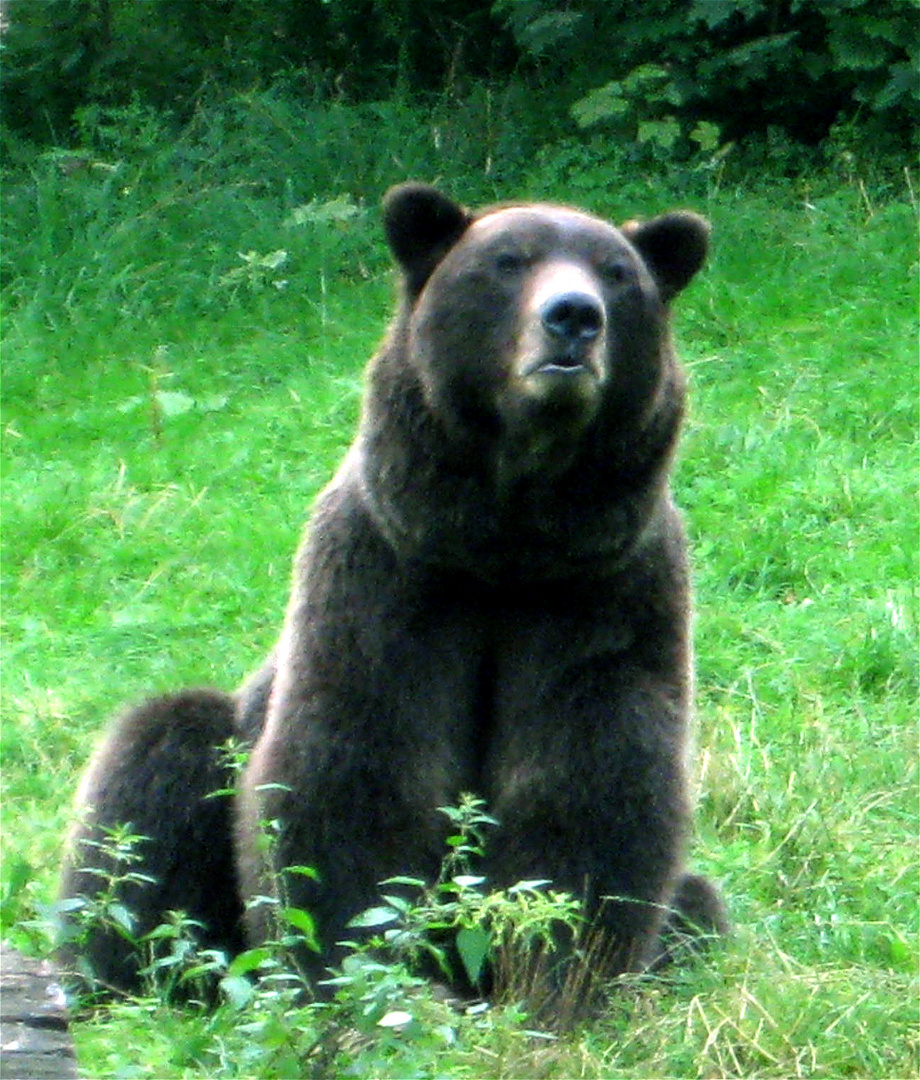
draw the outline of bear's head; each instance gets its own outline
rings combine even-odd
[[[504,205],[472,213],[429,186],[407,183],[391,190],[383,203],[386,234],[403,276],[403,300],[386,340],[370,366],[359,437],[344,467],[346,476],[358,469],[362,502],[395,550],[424,562],[462,568],[487,581],[565,577],[591,562],[608,567],[621,561],[669,515],[668,472],[683,413],[684,378],[672,350],[668,326],[668,303],[692,278],[705,258],[709,226],[693,213],[675,213],[617,228],[599,218],[562,206],[538,204]]]
[[[558,472],[576,451],[582,432],[609,419],[621,432],[644,421],[673,363],[667,324],[667,304],[690,281],[705,259],[709,232],[707,223],[694,213],[678,212],[617,228],[599,218],[562,206],[540,204],[499,206],[474,215],[433,188],[420,184],[403,184],[389,191],[383,206],[388,241],[404,275],[404,307],[399,322],[405,353],[421,380],[430,407],[451,432],[467,438],[475,434],[502,439],[522,469]]]

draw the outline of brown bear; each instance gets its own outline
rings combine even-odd
[[[319,497],[295,565],[293,590],[279,644],[263,669],[234,698],[206,690],[158,700],[124,716],[98,753],[80,791],[83,819],[73,838],[63,892],[68,898],[92,891],[82,840],[98,840],[101,827],[125,820],[147,838],[138,869],[155,880],[123,892],[142,932],[177,905],[209,926],[206,941],[233,950],[273,935],[272,905],[252,898],[276,895],[314,915],[320,949],[296,949],[295,962],[315,982],[341,957],[348,921],[377,900],[381,881],[399,875],[436,878],[449,825],[440,809],[469,791],[482,797],[499,824],[489,833],[482,871],[492,888],[536,877],[583,898],[605,974],[644,969],[658,959],[668,911],[716,931],[726,925],[717,892],[703,879],[684,873],[689,820],[687,761],[691,683],[690,599],[684,534],[667,479],[684,410],[684,377],[673,353],[668,324],[669,303],[702,266],[709,236],[705,220],[684,211],[617,228],[597,217],[557,205],[503,205],[472,214],[428,185],[406,184],[389,191],[384,204],[385,233],[403,276],[401,303],[387,337],[371,363],[358,435],[334,479]],[[138,961],[118,940],[100,932],[83,946],[102,983],[131,985]],[[229,782],[214,747],[235,732],[253,744],[236,804],[206,795]],[[314,868],[317,874],[281,873],[291,866]]]

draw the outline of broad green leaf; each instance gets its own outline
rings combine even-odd
[[[623,94],[622,85],[617,81],[612,81],[590,92],[572,105],[570,111],[572,116],[580,127],[587,128],[597,123],[623,116],[630,110],[630,103]]]
[[[303,876],[316,881],[321,881],[320,875],[314,867],[306,865],[292,865],[284,868],[284,872]]]
[[[469,888],[473,888],[484,883],[487,879],[483,876],[473,875],[457,875],[452,878],[453,882],[462,889]]]
[[[263,946],[247,950],[235,956],[228,968],[228,976],[241,976],[257,969],[267,960],[271,959],[273,954],[271,948]]]
[[[219,985],[220,989],[230,1006],[236,1009],[241,1009],[252,999],[254,992],[253,984],[247,979],[240,975],[228,975],[220,980]]]
[[[399,917],[399,913],[391,907],[378,906],[368,909],[349,921],[348,926],[356,928],[367,928],[385,925],[394,921]]]
[[[281,915],[289,924],[303,934],[310,948],[319,951],[319,946],[315,921],[310,913],[300,908],[292,907],[286,907],[281,910]]]
[[[457,933],[456,944],[468,978],[474,985],[478,983],[491,947],[491,940],[489,934],[483,928],[475,927],[473,928],[463,928]]]
[[[411,1014],[407,1012],[398,1010],[394,1010],[387,1013],[377,1021],[378,1026],[387,1028],[400,1027],[411,1022],[413,1018]]]

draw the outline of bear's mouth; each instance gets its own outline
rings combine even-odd
[[[575,375],[582,373],[594,374],[593,368],[581,360],[567,357],[562,357],[545,361],[536,367],[535,371],[546,374]]]
[[[583,355],[566,352],[539,359],[527,367],[522,373],[525,379],[534,376],[568,377],[587,376],[594,379],[598,378],[599,374],[594,364]]]

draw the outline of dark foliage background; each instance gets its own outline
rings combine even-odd
[[[635,133],[638,122],[659,125],[642,129],[644,136],[678,155],[694,146],[686,137],[701,121],[711,125],[696,142],[718,135],[722,142],[776,135],[814,146],[843,125],[858,125],[861,144],[871,152],[902,154],[916,147],[920,18],[919,0],[642,0],[426,0],[4,0],[0,89],[5,135],[58,147],[79,144],[81,109],[139,104],[169,113],[177,124],[187,123],[198,108],[233,93],[274,90],[307,102],[364,103],[393,98],[422,105],[434,98],[464,98],[487,83],[491,90],[520,90],[513,102],[523,124],[535,127],[548,142],[581,127]]]

